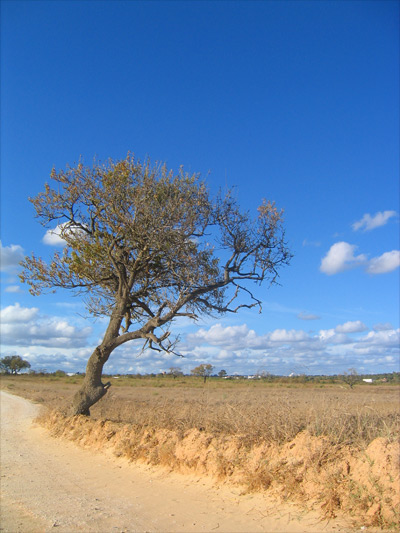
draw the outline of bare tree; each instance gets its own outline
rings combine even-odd
[[[350,368],[349,367],[348,372],[344,372],[342,378],[343,382],[349,385],[350,389],[353,389],[355,385],[360,379],[357,370],[354,368]]]
[[[291,256],[285,243],[281,212],[272,203],[264,201],[258,209],[258,216],[254,221],[248,213],[240,210],[231,192],[212,198],[204,182],[196,175],[188,175],[182,168],[175,174],[163,165],[151,166],[150,162],[140,163],[130,153],[125,159],[87,167],[81,164],[51,173],[52,186],[46,183],[44,192],[31,199],[38,219],[46,227],[56,227],[65,244],[63,253],[56,252],[49,263],[34,255],[24,258],[21,279],[30,285],[30,292],[35,295],[61,287],[83,294],[87,308],[94,316],[109,316],[109,322],[103,338],[88,360],[84,383],[74,399],[73,413],[89,415],[89,408],[105,395],[110,384],[102,382],[102,370],[114,349],[131,340],[142,339],[145,348],[177,354],[176,349],[178,338],[173,339],[170,330],[173,320],[178,317],[188,317],[195,320],[201,315],[235,312],[242,308],[261,307],[261,302],[253,293],[248,283],[276,282],[279,267],[289,262]]]

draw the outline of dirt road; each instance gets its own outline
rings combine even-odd
[[[130,532],[244,532],[345,532],[352,531],[337,522],[321,523],[316,515],[302,513],[294,507],[281,506],[261,495],[241,495],[239,489],[223,487],[217,488],[208,480],[168,474],[164,471],[130,464],[124,461],[79,448],[71,443],[51,438],[42,428],[36,427],[32,422],[38,411],[38,407],[22,398],[1,391],[1,517],[0,530],[4,532],[30,532],[35,533],[52,531],[73,533],[78,532],[115,533]]]

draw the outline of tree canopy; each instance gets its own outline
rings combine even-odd
[[[6,356],[0,359],[0,369],[7,373],[16,374],[21,370],[30,368],[31,366],[29,362],[21,357],[16,355],[12,356]]]
[[[80,408],[76,400],[76,412],[89,413],[86,404],[97,401],[108,389],[100,380],[103,366],[114,349],[131,340],[142,339],[146,348],[176,353],[177,337],[171,337],[171,325],[176,317],[188,317],[195,320],[201,315],[218,315],[256,306],[261,309],[261,301],[248,283],[276,282],[279,268],[289,262],[291,255],[285,243],[282,214],[273,203],[264,200],[258,208],[258,215],[254,220],[248,212],[242,212],[231,190],[212,198],[204,181],[196,174],[189,175],[181,168],[175,174],[164,165],[138,162],[131,153],[125,159],[85,166],[81,162],[73,167],[51,172],[52,185],[46,183],[44,191],[31,199],[38,219],[46,227],[55,228],[65,243],[63,252],[55,252],[49,263],[34,255],[24,258],[21,279],[30,285],[30,292],[35,295],[58,288],[70,289],[83,295],[89,312],[96,316],[109,316],[110,320],[102,342],[89,359]]]
[[[191,373],[195,376],[204,378],[203,379],[205,384],[207,377],[211,376],[214,368],[214,366],[210,364],[202,364],[198,366],[191,370]]]

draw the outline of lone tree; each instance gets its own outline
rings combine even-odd
[[[253,221],[249,214],[240,210],[231,192],[212,198],[205,184],[198,175],[188,175],[182,168],[175,174],[163,165],[151,166],[150,162],[140,163],[129,153],[122,161],[109,160],[86,168],[82,163],[64,170],[51,172],[52,185],[46,184],[43,192],[30,199],[43,226],[53,228],[65,242],[63,253],[56,252],[48,263],[34,255],[24,258],[21,280],[28,283],[33,295],[58,288],[71,289],[84,295],[88,311],[95,316],[108,316],[109,321],[103,338],[88,360],[84,382],[73,401],[73,414],[90,415],[89,408],[105,395],[110,385],[102,383],[102,370],[114,349],[131,340],[143,339],[143,347],[176,354],[177,338],[172,339],[170,328],[176,317],[188,317],[195,320],[201,315],[222,314],[262,305],[249,287],[249,282],[260,284],[267,279],[271,284],[276,281],[279,267],[289,262],[291,256],[286,246],[282,224],[282,214],[273,203],[264,201],[258,209],[258,217]]]
[[[4,373],[18,374],[18,372],[24,369],[30,368],[31,366],[29,362],[23,359],[19,356],[15,355],[16,356],[6,356],[0,359],[0,369],[6,372]]]
[[[191,372],[194,376],[201,377],[203,378],[204,382],[205,383],[206,383],[207,377],[211,376],[212,373],[214,368],[211,364],[202,364],[198,366],[191,370]]]
[[[354,368],[349,368],[347,373],[345,371],[342,377],[343,382],[349,385],[350,389],[353,389],[355,385],[360,379],[357,370]]]

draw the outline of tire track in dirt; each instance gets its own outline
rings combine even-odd
[[[321,532],[348,532],[352,530],[337,522],[321,522],[316,514],[305,514],[290,505],[282,506],[260,494],[241,495],[239,488],[215,487],[209,480],[180,475],[168,474],[162,470],[138,465],[80,448],[71,443],[49,437],[45,430],[32,424],[39,408],[27,400],[1,391],[1,515],[0,530],[5,533],[74,532],[119,533],[126,532],[196,532],[239,533],[274,532],[278,533]]]

